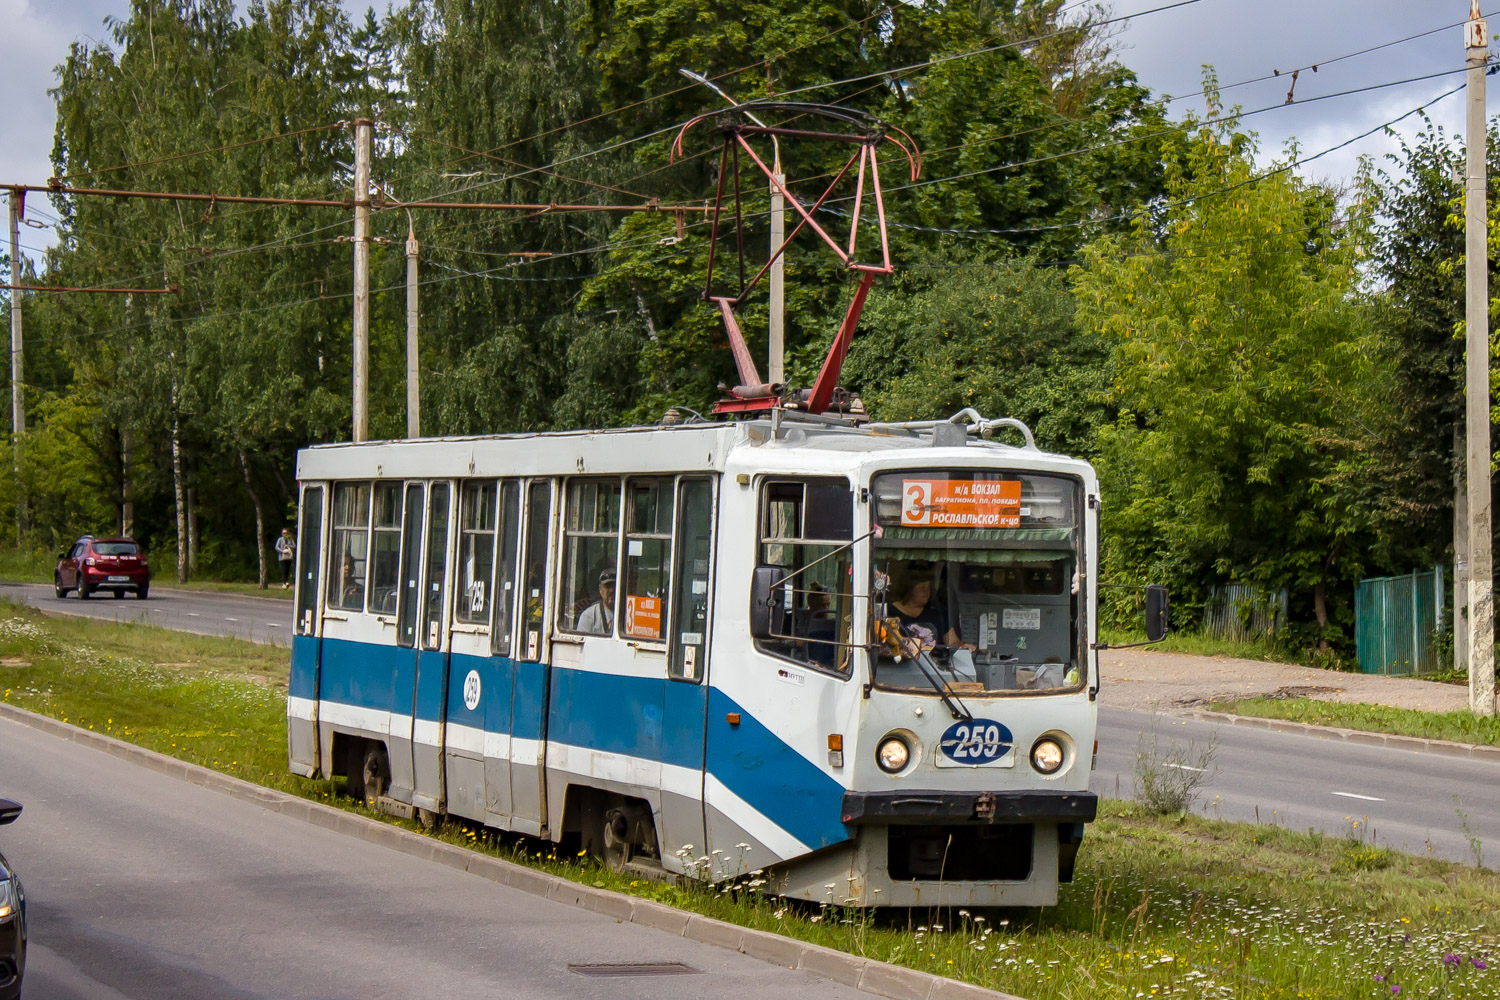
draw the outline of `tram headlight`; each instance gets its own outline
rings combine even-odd
[[[1033,767],[1040,773],[1046,775],[1054,774],[1061,768],[1065,758],[1064,749],[1057,740],[1048,737],[1039,740],[1033,745],[1030,756]]]
[[[881,741],[877,749],[877,762],[881,769],[888,773],[898,773],[906,768],[911,758],[911,750],[907,742],[899,736],[890,736]]]

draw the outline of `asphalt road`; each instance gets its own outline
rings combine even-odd
[[[1155,730],[1159,747],[1194,741],[1202,748],[1217,734],[1218,746],[1194,811],[1208,816],[1273,824],[1300,831],[1312,828],[1334,836],[1363,836],[1395,849],[1471,863],[1476,860],[1469,838],[1479,838],[1485,863],[1493,868],[1500,856],[1500,764],[1420,752],[1349,744],[1316,737],[1100,708],[1099,759],[1090,787],[1100,794],[1127,798],[1133,796],[1133,773],[1141,734]]]
[[[132,594],[119,599],[107,594],[97,594],[86,600],[77,599],[75,593],[59,600],[49,584],[0,583],[0,596],[47,611],[128,622],[143,621],[177,630],[202,634],[232,636],[262,643],[289,645],[293,610],[291,600],[235,594],[182,590],[152,585],[148,599],[141,601]]]
[[[537,1000],[796,997],[818,1000],[867,994],[732,952],[540,898],[443,866],[310,825],[0,718],[0,793],[24,803],[23,817],[0,833],[0,843],[26,883],[31,939],[25,994],[28,1000],[266,1000],[443,996]],[[589,978],[569,966],[603,963],[684,963],[689,974]]]

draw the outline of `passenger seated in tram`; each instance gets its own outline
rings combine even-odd
[[[599,635],[610,635],[613,629],[615,573],[612,569],[606,569],[598,575],[598,589],[599,599],[585,608],[578,618],[577,627],[580,632]]]
[[[806,636],[807,657],[811,662],[832,669],[838,661],[837,647],[834,643],[837,637],[837,622],[835,613],[832,608],[832,596],[827,586],[814,581],[809,587],[805,625],[801,632]]]
[[[364,605],[363,581],[357,577],[357,573],[355,559],[351,554],[345,553],[341,567],[340,592],[340,606],[346,608],[352,607],[358,609]]]

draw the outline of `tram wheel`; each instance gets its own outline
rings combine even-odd
[[[422,808],[416,808],[416,817],[419,823],[424,830],[432,830],[438,823],[439,814],[435,811]]]
[[[618,874],[623,872],[633,856],[633,846],[630,839],[630,817],[624,809],[612,808],[604,812],[600,840],[603,863],[611,870]]]

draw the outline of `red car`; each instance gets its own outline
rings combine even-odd
[[[147,599],[149,590],[150,570],[144,553],[133,539],[123,537],[103,538],[82,536],[70,550],[60,555],[54,578],[55,596],[62,598],[74,591],[81,600],[96,592],[109,590],[117,598],[124,598],[126,591],[133,591],[139,599]]]

